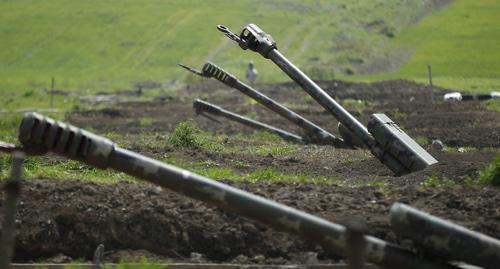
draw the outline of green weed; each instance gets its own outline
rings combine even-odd
[[[214,136],[210,134],[199,129],[196,124],[193,120],[188,120],[178,124],[174,130],[174,131],[170,133],[167,140],[168,144],[174,147],[179,148],[196,148],[198,147],[203,148],[209,151],[219,152],[224,150],[224,141],[228,139],[227,136],[223,135]]]
[[[178,124],[172,133],[168,137],[168,143],[174,147],[185,148],[195,148],[201,145],[197,139],[197,135],[201,132],[199,128],[195,125],[194,121],[188,120],[190,121],[185,121]]]
[[[498,154],[498,156],[493,160],[491,164],[486,167],[483,171],[481,171],[478,181],[482,184],[484,184],[496,186],[500,186],[500,154]]]
[[[419,145],[423,146],[427,146],[429,143],[429,139],[427,137],[423,136],[417,136],[415,139],[415,140]]]
[[[485,103],[486,108],[493,111],[499,111],[500,113],[500,99],[495,99],[493,100],[489,100],[486,102]]]

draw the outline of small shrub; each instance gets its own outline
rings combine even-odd
[[[489,165],[482,171],[481,172],[479,178],[479,182],[482,184],[487,184],[495,186],[500,186],[500,153],[493,161],[490,165]]]
[[[170,133],[167,140],[170,145],[177,148],[202,148],[209,151],[215,152],[219,152],[224,151],[225,147],[228,137],[224,135],[214,135],[208,132],[204,132],[198,128],[193,120],[189,120],[180,123],[177,125],[174,131]]]
[[[168,143],[174,147],[185,148],[194,148],[200,145],[197,141],[196,136],[200,131],[196,126],[193,121],[185,121],[178,124],[173,132],[169,135],[168,139]]]

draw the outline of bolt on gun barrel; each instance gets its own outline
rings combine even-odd
[[[102,168],[111,168],[175,191],[179,193],[240,215],[282,231],[297,235],[321,245],[328,251],[342,255],[346,254],[346,232],[343,226],[244,191],[185,170],[121,148],[109,140],[73,126],[59,122],[35,113],[28,113],[24,117],[19,130],[19,139],[27,152],[33,154],[40,154],[50,151],[68,158],[81,161],[95,167]],[[455,268],[443,263],[436,262],[419,257],[413,253],[371,236],[365,236],[366,248],[366,256],[368,261],[392,269],[406,268],[411,269],[432,269]]]

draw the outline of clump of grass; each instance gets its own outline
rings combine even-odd
[[[268,168],[257,170],[249,176],[250,181],[256,181],[254,182],[261,181],[279,181],[280,179],[280,175],[277,171],[270,167],[266,167]]]
[[[493,99],[491,100],[487,100],[489,101],[485,102],[485,105],[488,110],[497,111],[499,111],[500,113],[500,99]]]
[[[436,176],[428,176],[430,177],[426,177],[419,185],[424,188],[441,188],[452,187],[456,185],[457,184],[453,181],[449,179],[445,178],[440,178]]]
[[[498,156],[494,159],[492,163],[486,167],[483,171],[481,171],[479,178],[479,183],[484,184],[496,186],[500,186],[500,154],[498,154]]]
[[[174,147],[183,148],[195,148],[200,146],[196,138],[200,131],[193,121],[190,120],[179,123],[174,130],[168,137],[168,143]]]
[[[429,145],[429,141],[427,137],[423,136],[417,136],[415,139],[415,140],[418,144],[422,146],[426,146]]]
[[[227,140],[227,136],[220,135],[216,136],[213,136],[206,132],[201,131],[193,120],[188,120],[178,124],[172,133],[171,132],[168,138],[168,143],[174,147],[179,148],[203,148],[210,151],[220,152],[220,151],[224,150],[224,141]]]

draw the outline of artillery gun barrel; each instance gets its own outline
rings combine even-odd
[[[226,26],[220,25],[217,28],[231,39],[238,43],[241,48],[245,50],[248,49],[260,53],[263,57],[271,60],[283,71],[306,91],[311,96],[328,111],[344,126],[364,143],[376,157],[397,175],[407,174],[424,168],[437,162],[434,158],[421,147],[393,122],[386,116],[382,114],[373,114],[367,128],[340,105],[329,95],[277,50],[276,42],[266,33],[254,24],[249,24],[244,27],[239,36],[231,32]]]
[[[144,156],[121,148],[109,140],[65,123],[59,122],[35,113],[28,113],[24,117],[20,127],[19,139],[28,154],[42,154],[50,151],[68,158],[81,161],[98,168],[111,168],[159,185],[190,197],[238,214],[282,231],[297,235],[322,245],[328,251],[342,255],[346,254],[345,227],[250,193],[238,189],[165,163]],[[449,265],[428,260],[417,256],[413,253],[371,236],[365,236],[367,260],[384,267],[398,269],[402,268],[415,269],[454,268]]]
[[[424,247],[434,253],[454,260],[458,260],[487,268],[500,268],[500,240],[467,229],[463,227],[442,219],[418,210],[407,205],[399,203],[395,203],[391,208],[390,213],[390,222],[393,229],[397,234],[410,238],[418,244]]]
[[[211,114],[224,117],[230,120],[232,120],[253,128],[267,131],[268,132],[276,134],[285,139],[290,141],[299,142],[304,142],[300,136],[272,126],[267,124],[256,121],[237,114],[224,109],[211,103],[196,99],[193,104],[193,106],[198,114],[202,112],[210,113]]]
[[[352,148],[352,146],[347,144],[341,139],[332,134],[291,110],[239,80],[238,78],[211,62],[206,62],[203,66],[201,72],[181,64],[179,65],[196,74],[205,77],[214,78],[226,85],[239,91],[281,116],[305,130],[306,136],[306,142],[309,142],[323,144],[330,144],[342,148]]]

